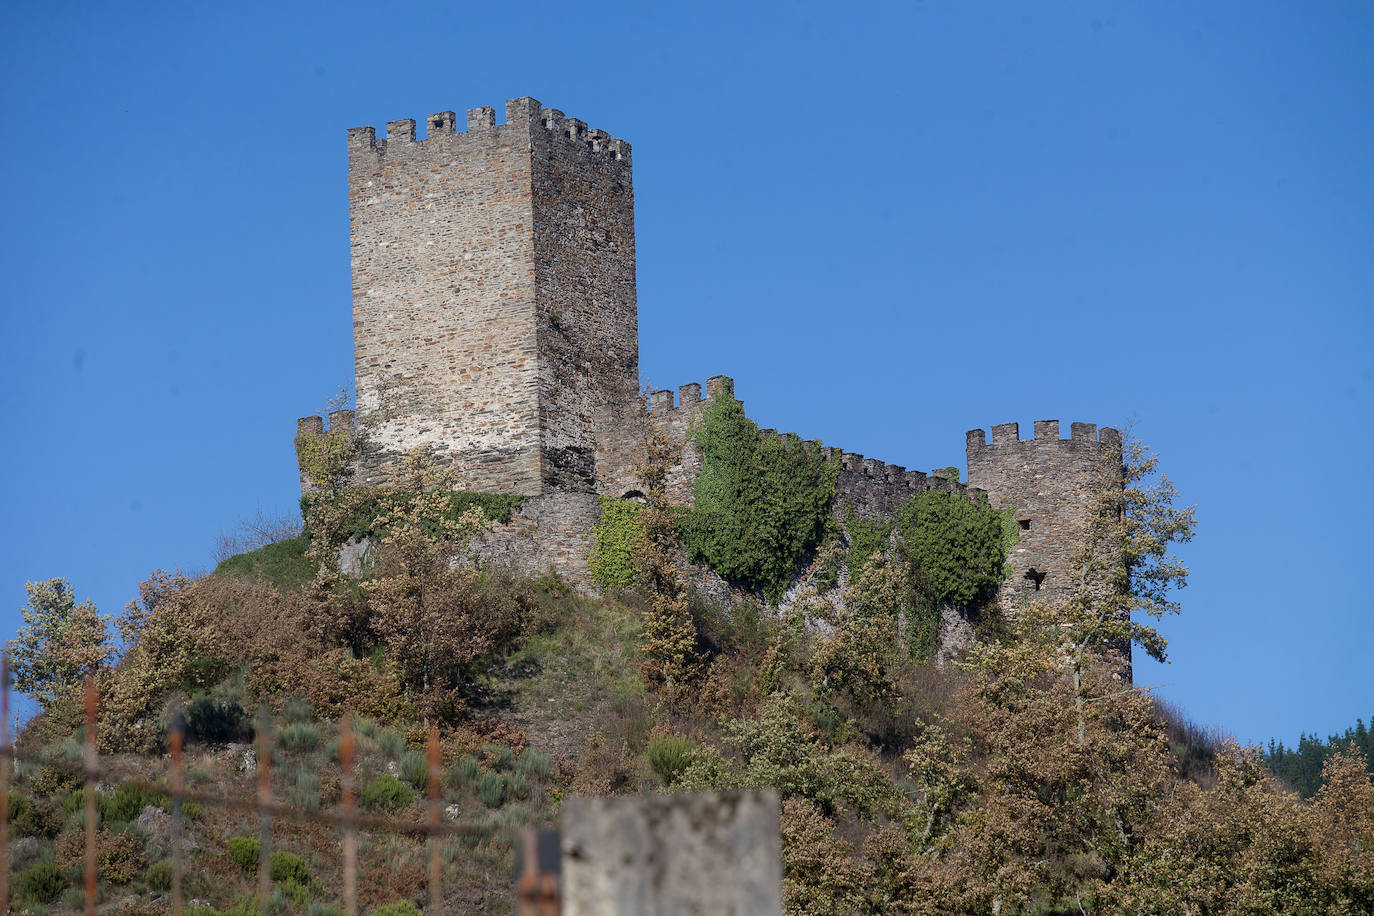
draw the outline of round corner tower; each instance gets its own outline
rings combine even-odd
[[[1098,509],[1103,486],[1120,485],[1121,437],[1118,430],[1087,423],[1072,423],[1070,439],[1060,439],[1059,420],[1035,421],[1033,440],[1020,440],[1017,422],[993,426],[990,445],[982,428],[967,432],[968,485],[985,490],[994,509],[1015,511],[1018,541],[1009,560],[1011,573],[998,598],[1006,611],[1013,613],[1018,605],[1036,598],[1061,599],[1074,593],[1073,566],[1083,550],[1091,518]]]
[[[429,115],[427,137],[417,139],[414,120],[389,121],[385,140],[371,126],[348,130],[350,235],[356,380],[360,422],[372,421],[371,448],[364,477],[377,480],[399,453],[426,446],[454,465],[465,488],[536,495],[552,490],[590,492],[596,487],[598,452],[614,447],[619,412],[638,386],[638,357],[634,217],[630,144],[526,97],[507,102],[505,123],[498,125],[492,107],[469,110],[464,131],[451,111]]]

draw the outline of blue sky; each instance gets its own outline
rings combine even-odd
[[[9,289],[0,318],[0,532],[0,632],[17,629],[25,580],[63,575],[108,613],[117,612],[152,568],[207,569],[217,534],[253,513],[295,509],[294,423],[352,380],[344,129],[530,95],[634,143],[642,372],[664,388],[727,373],[759,422],[917,469],[962,463],[966,428],[1042,418],[1134,425],[1199,515],[1183,615],[1165,622],[1173,663],[1136,670],[1194,718],[1254,741],[1336,731],[1374,713],[1374,612],[1368,590],[1374,264],[1374,5],[1233,3],[572,4],[138,4],[12,2],[0,40],[0,109],[8,126],[0,267]]]

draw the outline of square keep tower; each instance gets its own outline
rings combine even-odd
[[[417,139],[414,120],[389,121],[385,140],[369,126],[348,131],[350,228],[356,379],[360,420],[372,427],[366,478],[379,479],[400,453],[428,446],[458,470],[465,488],[536,495],[554,489],[590,492],[596,489],[598,454],[614,447],[623,411],[637,392],[638,364],[634,216],[630,145],[531,98],[507,101],[505,123],[497,125],[493,108],[469,110],[465,130],[458,130],[453,111],[429,115],[427,138]]]

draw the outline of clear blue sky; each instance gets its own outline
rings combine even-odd
[[[344,129],[530,95],[635,144],[642,371],[660,387],[727,373],[760,423],[920,469],[962,462],[966,428],[1041,418],[1134,424],[1199,514],[1183,616],[1166,623],[1174,663],[1136,669],[1195,718],[1256,741],[1338,730],[1374,712],[1374,610],[1368,589],[1374,257],[1374,4],[1174,3],[652,4],[82,4],[9,3],[0,52],[4,195],[0,266],[7,290],[0,322],[1,632],[17,629],[25,580],[61,575],[113,614],[154,567],[207,568],[217,533],[256,511],[291,512],[297,499],[293,424],[352,378]]]

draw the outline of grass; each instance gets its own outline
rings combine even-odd
[[[587,600],[579,602],[576,620],[553,631],[533,636],[487,677],[485,685],[500,707],[514,707],[517,719],[534,745],[558,755],[582,746],[586,735],[599,718],[640,706],[645,690],[637,672],[641,661],[639,613],[622,603]]]
[[[314,579],[316,568],[306,556],[307,541],[304,535],[265,546],[256,550],[234,556],[223,561],[215,568],[215,574],[230,577],[264,582],[284,592],[295,592]]]
[[[647,753],[651,767],[665,785],[672,785],[691,763],[697,749],[695,742],[685,736],[671,735],[652,737],[648,742]]]

